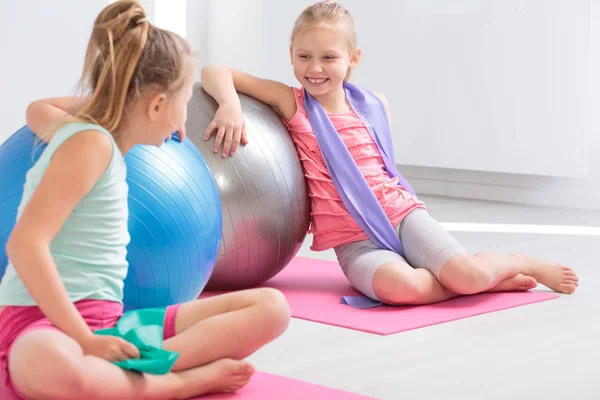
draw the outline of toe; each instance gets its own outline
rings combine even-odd
[[[534,278],[530,277],[528,277],[528,278],[525,282],[525,286],[530,287],[528,288],[533,288],[537,286],[537,282]]]
[[[247,370],[247,364],[244,362],[239,362],[236,366],[233,372],[237,375],[245,375]]]
[[[561,284],[560,286],[560,290],[562,293],[569,294],[573,293],[575,291],[576,287],[574,284]]]

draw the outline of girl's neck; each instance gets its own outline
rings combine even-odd
[[[128,141],[128,136],[125,129],[118,129],[112,133],[116,143],[122,155],[124,156],[136,145],[129,140]]]
[[[319,102],[326,112],[331,113],[342,113],[351,111],[351,107],[346,98],[345,90],[342,85],[337,89],[320,96],[315,97]]]

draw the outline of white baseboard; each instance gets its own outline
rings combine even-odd
[[[593,210],[600,210],[600,182],[592,182],[588,179],[580,180],[500,174],[472,171],[464,171],[402,166],[400,170],[418,194],[426,194],[452,197],[532,205]]]

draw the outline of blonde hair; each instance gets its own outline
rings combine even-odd
[[[132,101],[148,90],[154,89],[169,94],[176,93],[183,85],[183,79],[187,67],[186,56],[190,56],[190,50],[186,41],[177,34],[161,29],[150,24],[144,9],[136,0],[120,0],[106,7],[96,18],[90,40],[87,49],[83,71],[80,81],[82,88],[90,94],[91,100],[84,109],[75,116],[76,120],[97,123],[112,133],[120,127],[123,121],[125,108]]]
[[[352,55],[357,47],[357,43],[355,22],[350,12],[335,0],[324,0],[313,4],[305,8],[296,20],[294,27],[292,31],[291,40],[292,46],[295,39],[307,31],[319,27],[324,27],[329,28],[333,27],[338,28],[344,33],[344,38],[346,42],[349,54]],[[352,71],[348,69],[345,79],[345,81],[349,80]]]

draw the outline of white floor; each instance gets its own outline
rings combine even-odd
[[[425,197],[425,201],[434,217],[452,229],[462,229],[468,232],[452,231],[453,235],[471,252],[490,251],[505,252],[524,251],[537,256],[556,260],[574,268],[580,277],[580,286],[576,293],[558,299],[387,336],[381,336],[294,319],[284,335],[249,358],[260,370],[382,399],[443,400],[493,399],[600,400],[600,272],[596,255],[600,246],[600,212],[585,212],[443,198]],[[332,252],[312,253],[307,242],[299,255],[335,260]],[[571,227],[561,234],[559,228],[541,230],[546,233],[523,233],[540,231],[537,225],[562,225]],[[522,233],[511,233],[508,224],[519,224],[514,230]]]

